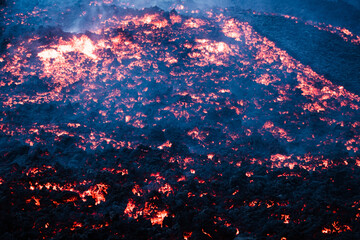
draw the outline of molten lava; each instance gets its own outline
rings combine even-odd
[[[2,137],[0,157],[4,166],[0,172],[0,186],[3,199],[2,212],[17,229],[9,227],[5,235],[18,239],[39,238],[101,238],[107,235],[117,239],[234,239],[237,235],[271,239],[322,238],[326,236],[358,236],[360,213],[358,192],[360,176],[360,97],[341,86],[335,84],[297,60],[271,40],[261,35],[244,19],[234,18],[225,10],[195,11],[190,15],[162,11],[156,8],[124,12],[114,7],[112,16],[97,16],[100,22],[96,28],[84,33],[70,33],[54,28],[35,32],[8,43],[0,59],[0,133]],[[294,17],[282,16],[299,24],[307,24],[338,35],[356,45],[360,44],[360,38],[346,29],[303,21]],[[92,0],[90,6],[96,7],[100,4]],[[185,6],[180,5],[175,8],[181,12]]]

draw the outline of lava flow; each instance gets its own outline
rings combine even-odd
[[[228,11],[220,9],[181,14],[182,5],[171,11],[152,8],[138,10],[111,5],[106,16],[100,15],[96,27],[84,33],[70,33],[55,27],[42,28],[7,41],[0,57],[0,144],[1,239],[355,239],[360,238],[360,97],[348,89],[333,83],[293,57],[274,42],[258,33],[245,19],[233,18]],[[285,16],[301,24],[311,24],[319,30],[339,34],[346,41],[358,46],[360,38],[348,31],[319,24],[303,23],[298,19]]]

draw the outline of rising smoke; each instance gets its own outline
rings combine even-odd
[[[302,18],[302,19],[325,23],[348,28],[356,33],[360,33],[360,27],[358,23],[360,20],[360,5],[359,1],[353,0],[293,0],[289,1],[285,0],[185,0],[170,1],[166,0],[133,0],[135,1],[123,0],[89,1],[81,0],[75,1],[67,0],[63,1],[57,0],[52,1],[44,0],[30,1],[21,0],[17,1],[7,1],[6,8],[6,15],[3,16],[6,22],[14,22],[14,25],[4,26],[3,36],[12,35],[17,32],[32,31],[31,26],[36,29],[41,26],[56,26],[61,28],[66,31],[75,32],[90,30],[96,25],[99,13],[106,16],[110,6],[133,8],[139,9],[153,7],[158,7],[166,11],[170,11],[180,5],[185,6],[188,10],[199,9],[207,9],[216,7],[223,8],[227,8],[236,13],[242,10],[253,10],[259,12],[271,12],[281,14],[286,14]],[[18,14],[26,14],[39,11],[34,19],[28,19],[31,27],[25,27],[15,24]],[[40,11],[47,8],[46,12]],[[87,14],[86,18],[81,17]]]

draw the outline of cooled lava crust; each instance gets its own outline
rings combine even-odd
[[[78,34],[65,32],[58,28],[43,28],[8,41],[0,59],[0,221],[0,239],[280,239],[360,239],[360,114],[360,98],[350,90],[335,84],[291,56],[274,42],[261,35],[244,19],[231,17],[226,11],[216,10],[190,15],[181,15],[174,11],[168,12],[158,9],[132,10],[113,7],[111,15],[101,22],[97,29]],[[348,44],[358,44],[356,37]]]

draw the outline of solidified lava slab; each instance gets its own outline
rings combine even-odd
[[[175,11],[168,12],[155,8],[140,10],[126,10],[112,6],[112,11],[97,24],[97,28],[83,33],[70,33],[54,27],[43,28],[8,41],[0,59],[0,135],[0,202],[1,239],[356,239],[360,237],[360,160],[359,155],[360,133],[360,97],[342,86],[335,84],[294,58],[272,41],[258,33],[246,19],[234,18],[226,11],[220,9],[183,15]],[[357,36],[343,35],[344,40],[358,47]],[[343,29],[325,30],[340,34]]]

